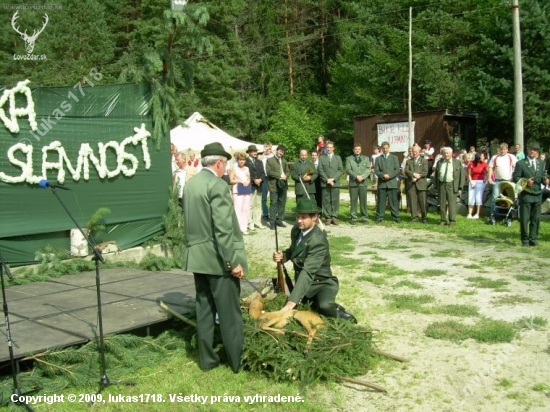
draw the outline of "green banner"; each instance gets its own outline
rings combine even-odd
[[[148,84],[99,85],[79,84],[72,87],[44,87],[32,88],[32,83],[23,82],[0,89],[0,255],[12,264],[34,263],[37,250],[49,245],[69,249],[70,241],[69,232],[75,225],[51,190],[42,188],[45,179],[51,184],[62,184],[71,191],[56,189],[58,195],[80,225],[85,226],[93,213],[100,208],[108,208],[112,212],[104,217],[107,228],[96,241],[112,241],[121,249],[137,245],[162,231],[162,216],[166,213],[171,179],[171,166],[168,135],[162,139],[159,150],[152,139],[153,123],[149,109],[150,89]]]

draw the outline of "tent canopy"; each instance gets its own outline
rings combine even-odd
[[[204,117],[200,113],[195,112],[184,122],[184,126],[178,126],[170,131],[170,136],[171,142],[175,145],[178,151],[183,151],[200,155],[200,151],[208,144],[215,142],[221,143],[226,151],[232,154],[239,152],[245,152],[250,144],[255,144],[259,152],[263,152],[263,145],[249,142],[235,138],[219,128]]]

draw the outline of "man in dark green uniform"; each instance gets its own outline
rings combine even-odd
[[[328,241],[325,234],[317,225],[319,218],[319,210],[314,199],[301,198],[298,202],[296,210],[297,216],[297,223],[291,230],[291,246],[283,252],[278,251],[274,253],[273,261],[283,263],[292,260],[295,272],[295,285],[286,304],[280,311],[286,311],[294,309],[296,305],[302,301],[311,302],[313,309],[326,316],[348,319],[356,323],[357,321],[354,316],[346,312],[343,307],[334,302],[339,289],[338,279],[332,273],[330,265],[331,260]]]
[[[440,209],[440,225],[443,226],[447,225],[447,213],[449,220],[448,226],[456,226],[457,200],[459,196],[459,192],[463,187],[465,180],[464,168],[460,160],[452,157],[453,152],[451,147],[445,147],[440,150],[443,156],[437,163],[435,172],[434,185],[438,191],[439,195]]]
[[[247,263],[243,240],[227,185],[222,179],[227,163],[232,156],[226,152],[220,143],[213,143],[205,146],[201,153],[203,169],[192,179],[187,182],[184,188],[184,209],[186,247],[183,258],[183,270],[193,272],[196,292],[197,330],[200,364],[201,369],[208,370],[218,366],[220,359],[213,346],[216,313],[218,313],[222,339],[231,368],[236,374],[239,369],[244,343],[243,323],[240,308],[240,282],[247,270]]]
[[[528,157],[517,162],[513,174],[513,181],[517,183],[516,189],[522,189],[518,196],[519,207],[520,233],[522,246],[536,246],[538,243],[538,236],[540,221],[542,198],[542,193],[541,184],[544,178],[544,162],[537,157],[539,157],[540,147],[538,143],[533,143],[528,146]]]
[[[361,154],[362,148],[360,144],[355,144],[353,148],[353,155],[347,157],[345,165],[349,180],[350,210],[350,224],[355,225],[357,222],[357,205],[359,199],[359,205],[362,223],[368,223],[367,202],[367,179],[370,174],[370,162],[368,158]]]
[[[321,179],[322,197],[322,206],[326,221],[327,226],[331,224],[338,225],[339,206],[340,196],[340,179],[343,173],[343,163],[341,157],[334,153],[334,144],[329,141],[326,146],[327,154],[320,157],[318,169],[319,175]]]
[[[386,200],[388,198],[392,217],[395,222],[399,223],[401,222],[399,214],[398,196],[399,184],[397,178],[400,168],[398,157],[390,153],[390,145],[387,141],[381,143],[382,154],[377,157],[375,161],[375,173],[378,178],[378,185],[377,208],[376,223],[380,223],[383,219],[385,214]]]
[[[293,168],[290,175],[295,182],[295,187],[296,201],[298,202],[302,197],[315,198],[316,190],[316,183],[318,176],[318,174],[314,164],[308,160],[308,150],[302,149],[299,154],[299,160],[293,164]]]

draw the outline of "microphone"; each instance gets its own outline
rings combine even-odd
[[[42,179],[38,184],[40,188],[46,189],[47,188],[55,189],[70,190],[72,190],[64,186],[50,183],[48,180],[44,179]]]

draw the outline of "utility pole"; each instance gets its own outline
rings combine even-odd
[[[520,144],[522,148],[525,148],[524,141],[523,116],[523,103],[522,80],[521,40],[520,39],[519,0],[512,0],[513,33],[513,44],[514,66],[514,144]]]
[[[409,147],[414,145],[414,138],[412,122],[412,71],[413,67],[412,42],[412,7],[410,7],[409,18],[409,70],[408,93],[408,133]]]

